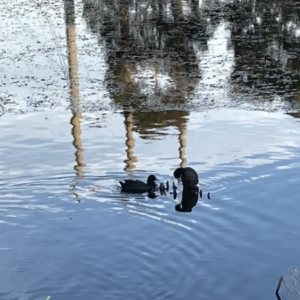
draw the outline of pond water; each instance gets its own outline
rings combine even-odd
[[[173,181],[172,172],[180,165],[178,131],[174,126],[154,130],[153,135],[164,132],[162,137],[146,139],[140,134],[134,133],[135,147],[131,148],[131,157],[135,157],[134,168],[129,172],[124,172],[124,168],[129,168],[123,114],[104,112],[96,116],[90,115],[82,123],[82,146],[81,159],[76,161],[70,122],[71,114],[63,111],[17,115],[4,115],[1,119],[1,193],[0,212],[1,240],[0,244],[1,268],[1,299],[42,299],[49,294],[55,299],[188,299],[208,298],[219,299],[230,298],[234,299],[269,298],[274,292],[278,276],[299,261],[298,241],[300,236],[297,227],[300,211],[298,195],[300,163],[300,120],[277,113],[252,112],[221,109],[200,113],[191,113],[186,119],[186,163],[197,170],[203,195],[190,213],[177,213],[173,207],[180,201],[182,188],[178,183],[177,200],[170,194],[151,199],[144,195],[121,194],[118,181],[127,178],[146,179],[148,173],[155,173],[160,182]]]
[[[37,3],[24,0],[0,3],[2,25],[0,84],[0,151],[2,159],[0,165],[0,299],[9,300],[80,299],[272,299],[280,275],[287,273],[290,268],[299,266],[299,216],[300,128],[298,90],[298,66],[296,58],[298,36],[296,24],[286,25],[288,46],[269,42],[278,32],[270,24],[270,39],[265,46],[269,52],[263,71],[257,65],[261,58],[250,55],[255,48],[262,57],[264,51],[256,45],[262,41],[254,35],[266,32],[262,24],[260,7],[256,8],[256,31],[250,30],[253,40],[245,46],[245,36],[250,32],[236,28],[241,8],[232,13],[223,2],[215,2],[209,6],[204,0],[202,9],[199,1],[182,2],[184,19],[194,10],[189,5],[196,5],[197,16],[205,23],[197,24],[182,21],[174,2],[165,0],[159,9],[163,17],[156,22],[155,0],[150,6],[133,1],[120,15],[130,19],[126,34],[122,35],[122,22],[109,22],[110,7],[99,11],[100,1],[75,1],[75,23],[67,20],[72,25],[76,24],[77,58],[71,55],[76,52],[70,40],[74,27],[65,26],[64,2],[54,0]],[[202,196],[192,200],[190,212],[177,212],[174,206],[182,201],[182,186],[173,177],[173,171],[180,166],[191,166],[198,172]],[[155,174],[160,183],[175,183],[178,189],[176,197],[171,192],[151,198],[144,194],[121,194],[119,181],[126,179],[146,180],[149,174]],[[281,1],[274,1],[272,16],[279,12],[288,19]],[[177,24],[184,24],[192,34],[182,34]],[[168,19],[164,26],[169,32],[160,32],[160,23]],[[249,13],[247,1],[240,1],[244,11]],[[243,16],[241,24],[252,28]],[[131,49],[133,39],[137,50]],[[101,21],[94,12],[101,13]],[[125,38],[130,31],[132,38]],[[205,36],[206,46],[201,45]]]

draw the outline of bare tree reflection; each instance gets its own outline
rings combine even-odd
[[[116,104],[130,103],[135,108],[151,107],[160,105],[160,108],[185,103],[193,93],[195,85],[201,76],[203,71],[199,69],[199,50],[207,48],[207,40],[213,33],[213,25],[226,20],[230,22],[226,25],[231,32],[231,44],[234,50],[234,70],[231,75],[232,99],[245,102],[253,99],[260,105],[268,101],[279,100],[281,104],[299,108],[299,51],[300,47],[299,1],[267,0],[260,1],[246,0],[228,2],[205,0],[201,1],[195,0],[151,0],[145,1],[129,0],[123,1],[85,0],[93,3],[95,8],[92,14],[85,13],[86,19],[92,30],[100,33],[102,40],[106,43],[108,52],[107,59],[109,67],[107,74],[108,88]]]
[[[75,18],[75,11],[74,0],[64,0],[65,17],[67,42],[68,57],[69,73],[68,71],[69,81],[70,95],[72,106],[72,112],[73,114],[70,123],[72,126],[73,144],[75,148],[75,156],[76,164],[74,167],[78,176],[83,176],[84,174],[83,169],[85,165],[83,157],[83,149],[81,139],[81,131],[80,124],[81,114],[78,110],[79,100],[78,73],[77,58],[76,35]]]
[[[130,0],[107,1],[101,0],[86,0],[83,14],[92,31],[99,34],[100,41],[105,41],[108,67],[106,75],[107,88],[115,104],[121,107],[131,107],[131,113],[125,112],[127,156],[125,170],[132,170],[137,159],[133,154],[134,141],[132,133],[132,118],[135,123],[135,130],[140,133],[142,138],[153,139],[166,134],[163,128],[173,126],[179,129],[179,155],[182,168],[186,163],[185,153],[186,143],[186,118],[190,113],[186,110],[180,110],[179,105],[186,105],[190,98],[196,85],[201,77],[201,71],[199,67],[199,59],[195,53],[200,49],[206,49],[208,35],[206,30],[207,22],[206,18],[199,18],[199,0],[192,0],[190,4],[192,9],[189,13],[185,12],[185,1],[177,0],[150,0],[146,1]]]
[[[85,0],[84,16],[90,28],[106,46],[107,69],[106,78],[107,88],[114,103],[117,107],[131,106],[135,125],[134,129],[147,139],[157,138],[166,133],[162,129],[174,124],[179,131],[181,167],[186,164],[185,152],[186,118],[189,114],[187,107],[195,92],[195,86],[200,82],[204,71],[200,68],[201,56],[207,49],[207,42],[220,22],[232,33],[229,42],[233,50],[234,59],[230,82],[231,88],[231,99],[236,102],[257,101],[258,107],[274,101],[273,108],[277,106],[299,107],[300,63],[299,64],[300,44],[299,1],[267,0],[258,1],[246,0],[227,2],[216,0],[140,0]],[[222,65],[211,65],[215,68],[219,68],[222,74]],[[128,157],[125,168],[132,168],[127,164],[131,161]],[[129,127],[125,130],[133,130]],[[127,132],[127,143],[129,137]],[[130,150],[132,146],[127,145]]]
[[[124,105],[131,105],[134,110],[149,109],[157,111],[168,107],[172,109],[177,108],[178,103],[184,105],[188,100],[201,76],[201,71],[198,66],[199,60],[195,53],[199,47],[206,48],[207,37],[206,30],[206,21],[195,17],[199,11],[199,3],[195,0],[191,2],[198,9],[188,14],[184,14],[184,8],[183,1],[176,0],[144,1],[131,0],[115,1],[105,1],[100,0],[92,2],[94,6],[93,13],[86,9],[84,16],[94,32],[99,31],[101,38],[106,43],[108,68],[106,76],[107,87],[114,102],[122,107]],[[202,37],[200,42],[194,43],[196,37]],[[140,119],[139,115],[134,118]]]
[[[132,113],[129,108],[129,111],[124,111],[125,121],[124,120],[126,131],[126,142],[127,150],[126,148],[127,159],[124,161],[126,165],[125,166],[124,170],[127,171],[132,171],[135,167],[135,163],[137,162],[137,158],[134,154],[134,149],[135,141],[133,135],[133,128],[134,124],[133,119],[133,113]]]
[[[186,127],[184,126],[180,126],[179,129],[180,129],[179,140],[180,147],[179,148],[179,155],[180,161],[181,159],[180,166],[181,168],[185,168],[187,161],[185,153],[186,145]]]
[[[178,111],[148,112],[142,112],[134,113],[131,109],[131,107],[124,109],[124,115],[125,119],[124,121],[126,133],[126,154],[127,158],[124,162],[126,163],[124,170],[127,171],[131,171],[135,168],[135,164],[138,160],[134,153],[135,140],[133,134],[134,124],[137,128],[137,131],[142,139],[156,139],[167,134],[164,130],[165,127],[173,126],[178,128],[179,132],[178,138],[179,140],[179,150],[180,166],[184,167],[187,161],[185,156],[186,142],[186,127],[185,125],[187,113],[183,111]],[[141,117],[136,120],[134,118],[137,114]]]
[[[228,5],[228,16],[232,24],[232,38],[231,38],[235,53],[235,69],[231,76],[233,81],[237,88],[234,92],[254,96],[252,97],[270,101],[279,100],[284,101],[288,100],[297,102],[290,102],[292,106],[299,107],[299,101],[300,91],[299,86],[300,72],[299,54],[300,44],[299,1],[285,1],[277,0],[269,1],[265,0],[261,1],[249,1],[244,0]]]

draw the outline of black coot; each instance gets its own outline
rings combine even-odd
[[[158,179],[154,176],[156,175],[149,175],[147,181],[147,183],[145,183],[139,180],[123,180],[125,181],[124,183],[120,181],[119,181],[121,185],[121,190],[122,192],[131,193],[135,193],[154,192],[154,191],[156,187],[155,180],[157,180]]]
[[[183,186],[184,187],[189,188],[196,187],[199,182],[198,175],[194,169],[189,167],[185,167],[187,168],[177,168],[174,172],[173,176],[179,180],[181,179]]]

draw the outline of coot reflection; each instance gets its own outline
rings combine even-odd
[[[181,203],[175,205],[175,210],[179,212],[192,212],[193,207],[196,206],[198,200],[199,188],[197,187],[193,187],[195,188],[184,188],[182,194],[182,198]]]

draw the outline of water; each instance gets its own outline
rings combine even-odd
[[[91,114],[81,123],[84,166],[79,173],[74,170],[75,159],[69,112],[61,111],[27,114],[22,116],[4,115],[1,119],[1,191],[0,214],[1,238],[0,247],[1,267],[1,299],[44,299],[47,295],[57,299],[170,299],[229,298],[236,299],[269,298],[274,292],[278,277],[299,261],[297,242],[299,235],[297,227],[300,212],[297,193],[299,184],[300,155],[299,120],[279,113],[252,112],[223,109],[200,113],[191,113],[186,119],[186,163],[197,170],[203,194],[191,213],[178,213],[174,208],[181,198],[181,185],[176,200],[170,194],[151,199],[144,195],[121,194],[118,180],[129,178],[146,179],[148,173],[155,173],[161,182],[172,181],[173,170],[180,165],[178,131],[175,126],[163,127],[163,138],[153,130],[150,140],[135,132],[135,146],[132,150],[137,159],[131,172],[126,172],[126,133],[123,114],[106,112],[96,115]],[[212,199],[206,198],[209,191]]]
[[[0,49],[0,153],[2,158],[0,164],[0,300],[34,300],[97,299],[272,299],[280,275],[286,275],[290,268],[299,266],[300,257],[298,246],[300,144],[298,51],[299,47],[298,2],[271,1],[267,2],[241,1],[235,3],[210,1],[153,1],[148,5],[141,1],[125,1],[114,7],[113,1],[89,0],[84,1],[54,0],[38,2],[20,0],[0,2]],[[118,181],[130,178],[144,180],[152,173],[164,184],[174,182],[173,171],[181,165],[193,167],[199,174],[202,197],[190,200],[191,212],[179,212],[174,209],[182,199],[182,186],[176,182],[178,194],[157,195],[151,199],[145,194],[122,194]],[[285,288],[281,287],[280,294],[284,295]]]

